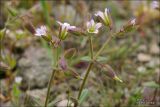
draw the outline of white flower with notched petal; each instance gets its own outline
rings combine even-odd
[[[97,16],[99,19],[100,17],[100,19],[104,25],[109,26],[111,29],[111,22],[112,24],[111,19],[109,12],[109,9],[107,7],[104,12],[100,11],[99,11],[94,15]]]
[[[131,22],[132,25],[134,26],[136,23],[136,19],[132,19]]]
[[[60,25],[59,38],[63,40],[67,37],[68,31],[68,30],[76,28],[75,26],[71,26],[70,24],[66,23],[62,23],[58,21],[56,22]]]
[[[159,4],[158,1],[152,1],[151,4],[151,8],[153,8],[154,9],[159,8]]]
[[[95,23],[93,19],[92,19],[88,22],[87,23],[87,29],[88,33],[93,33],[97,34],[98,33],[98,29],[103,25],[100,23]]]
[[[38,36],[46,36],[47,33],[46,32],[47,28],[46,30],[46,26],[42,26],[39,28],[37,28],[35,32],[36,32],[35,35]]]
[[[15,78],[15,82],[19,84],[22,82],[22,77],[18,76],[16,77]]]

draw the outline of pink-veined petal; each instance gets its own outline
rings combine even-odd
[[[97,30],[103,25],[101,23],[97,23],[95,26],[96,30]]]
[[[103,12],[99,11],[95,14],[95,16],[99,16],[100,17],[104,20],[105,19],[104,14]]]
[[[90,22],[91,26],[94,26],[95,24],[94,20],[92,18]]]

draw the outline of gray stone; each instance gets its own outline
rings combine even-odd
[[[25,56],[21,58],[18,63],[19,65],[20,74],[24,77],[24,81],[22,81],[22,84],[23,86],[25,82],[25,86],[29,86],[31,88],[37,87],[39,88],[46,87],[50,77],[52,70],[52,66],[51,64],[52,62],[47,53],[47,50],[44,48],[39,47],[35,46],[37,47],[29,47],[25,52],[23,56]]]

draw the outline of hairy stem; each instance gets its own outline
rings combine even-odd
[[[88,67],[84,78],[81,86],[80,89],[78,96],[78,100],[79,99],[83,89],[88,76],[93,64],[94,63],[90,63]],[[89,39],[90,49],[91,59],[93,59],[93,50],[92,37],[90,35]]]
[[[50,90],[52,83],[55,73],[57,70],[58,69],[55,69],[53,69],[52,74],[49,81],[48,85],[47,94],[45,102],[45,107],[47,107],[48,103],[49,96],[50,92]],[[59,55],[58,54],[59,50],[58,46],[56,50],[56,56],[55,54],[56,58],[55,62],[56,60],[55,64],[55,67],[57,68],[58,66],[58,59]]]
[[[93,59],[93,45],[92,40],[92,36],[90,36],[89,39],[90,47],[91,59]]]
[[[103,45],[96,54],[94,58],[95,60],[97,58],[107,45],[111,40],[112,39],[112,35],[109,36],[109,37]]]
[[[78,96],[78,100],[80,97],[85,84],[87,78],[92,67],[93,63],[91,62],[88,67],[84,78],[79,91]]]
[[[49,97],[50,91],[51,86],[53,78],[55,74],[56,70],[54,69],[52,72],[52,74],[48,84],[48,87],[47,94],[45,102],[45,107],[47,107]]]
[[[112,39],[112,35],[109,36],[109,37],[103,45],[99,50],[93,58],[93,51],[92,38],[90,38],[90,44],[91,58],[92,60],[96,59],[104,49],[111,40]],[[81,94],[87,79],[91,69],[93,65],[93,62],[90,62],[86,71],[86,73],[81,85],[80,88],[78,95],[78,100],[80,98]],[[76,104],[75,107],[77,106]]]

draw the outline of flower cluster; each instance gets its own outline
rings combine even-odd
[[[105,26],[109,27],[111,31],[112,27],[112,21],[109,9],[107,7],[104,12],[100,11],[96,12],[94,15],[98,18],[101,23],[96,23],[92,18],[90,21],[86,22],[86,30],[79,28],[75,26],[71,26],[70,24],[65,22],[66,23],[62,23],[58,21],[56,22],[58,23],[60,27],[59,28],[59,32],[58,36],[53,36],[55,37],[48,35],[47,30],[48,29],[44,26],[39,27],[41,28],[37,28],[35,32],[36,32],[35,35],[38,36],[42,37],[46,40],[51,43],[56,47],[59,45],[60,41],[65,40],[69,32],[70,33],[71,33],[75,35],[84,35],[86,36],[88,34],[97,34],[99,32],[99,28],[101,28],[103,23],[104,27]],[[136,19],[134,19],[130,21],[120,29],[121,30],[117,33],[115,34],[123,34],[124,32],[128,32],[133,28],[135,27],[136,23]]]

